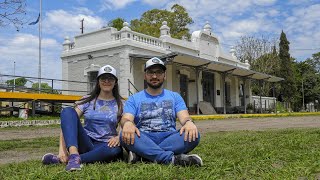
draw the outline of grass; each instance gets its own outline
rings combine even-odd
[[[203,158],[204,166],[199,168],[193,167],[182,167],[140,163],[131,165],[124,162],[117,162],[106,164],[91,164],[85,165],[81,171],[69,173],[64,171],[64,165],[50,166],[41,165],[40,161],[38,160],[2,165],[0,167],[0,179],[296,179],[300,178],[305,179],[313,179],[320,174],[320,130],[316,129],[292,129],[290,130],[280,130],[260,131],[256,132],[250,131],[224,132],[208,133],[202,136],[201,143],[193,152],[198,154]],[[18,148],[29,147],[32,143],[35,151],[40,146],[57,147],[57,139],[53,138],[39,138],[39,139],[19,141],[16,145],[9,141],[2,141],[0,144],[0,153],[5,149],[14,147],[18,144],[24,144]]]

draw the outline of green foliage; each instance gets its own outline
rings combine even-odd
[[[62,93],[57,90],[52,89],[52,87],[47,84],[49,83],[41,83],[41,93],[56,94],[60,94]],[[32,87],[34,90],[38,90],[39,88],[39,83],[34,83],[33,82]]]
[[[277,53],[275,49],[275,47],[273,51],[273,52],[265,54],[260,57],[254,61],[253,61],[251,65],[251,69],[256,71],[275,76],[277,76],[279,69],[280,64],[279,63],[280,61]],[[252,93],[255,95],[260,95],[260,92],[262,96],[268,96],[272,97],[273,95],[273,84],[268,82],[264,82],[260,84],[259,85],[259,81],[252,81]],[[278,92],[280,88],[279,84],[275,84],[275,92]],[[275,94],[276,97],[279,94]]]
[[[105,163],[85,164],[81,171],[70,173],[64,171],[65,165],[45,166],[41,164],[39,160],[4,165],[0,166],[0,179],[147,179],[250,179],[315,179],[320,170],[320,166],[318,162],[320,151],[319,147],[320,143],[320,129],[296,129],[294,130],[275,130],[254,132],[250,131],[226,132],[219,132],[204,134],[198,147],[193,150],[192,153],[197,153],[203,158],[204,166],[199,168],[195,167],[183,167],[150,163],[129,164],[119,161],[111,163]],[[46,145],[51,146],[58,142],[48,138],[49,144],[44,141],[43,147]],[[36,145],[40,141],[35,139]],[[38,151],[37,146],[33,150]],[[34,144],[30,140],[29,144]],[[7,140],[6,143],[11,143]],[[55,147],[58,148],[58,143]]]
[[[253,110],[253,104],[252,103],[248,103],[246,109],[249,110]]]
[[[169,27],[171,28],[170,31],[172,37],[180,39],[184,37],[190,38],[191,36],[187,27],[187,25],[189,25],[193,23],[193,21],[191,17],[189,17],[188,13],[184,7],[177,4],[176,4],[171,7],[171,11],[165,10],[154,9],[147,11],[143,13],[140,19],[135,19],[131,21],[131,29],[134,31],[149,35],[155,37],[159,37],[160,35],[160,30],[159,30],[162,25],[162,21],[167,21]]]
[[[295,96],[297,92],[295,83],[295,79],[293,67],[293,60],[290,56],[289,51],[289,44],[290,44],[286,37],[286,34],[282,31],[281,33],[279,47],[280,68],[279,76],[285,79],[281,84],[281,93],[283,94],[284,100],[285,102],[292,103],[294,100]]]
[[[26,82],[27,84],[27,79],[23,77],[18,77],[20,78],[16,78],[15,81],[15,86],[25,86]],[[14,84],[14,79],[10,79],[12,80],[8,80],[7,79],[6,84],[9,85],[13,86]]]
[[[304,61],[299,62],[295,64],[295,68],[297,72],[296,75],[296,79],[297,83],[298,93],[296,102],[295,102],[297,107],[302,108],[303,100],[303,93],[304,95],[304,100],[305,104],[318,101],[319,103],[320,97],[320,75],[318,72],[317,65],[317,61],[315,57],[320,53],[316,53],[316,54],[313,54],[313,58],[309,58]]]
[[[123,28],[123,24],[125,21],[125,19],[119,17],[117,18],[112,20],[108,22],[108,26],[111,27],[113,27],[117,29],[118,31],[122,29]]]
[[[277,102],[276,109],[277,112],[282,113],[286,113],[287,111],[288,110],[284,107],[283,103],[279,102]]]

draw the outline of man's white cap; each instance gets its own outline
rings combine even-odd
[[[156,57],[154,57],[150,59],[145,63],[145,66],[144,71],[145,71],[149,68],[156,65],[160,66],[164,71],[166,70],[166,66],[165,66],[163,61]]]
[[[98,73],[97,78],[98,80],[99,76],[100,76],[104,74],[110,74],[112,75],[117,79],[116,69],[109,65],[106,65],[100,68]]]

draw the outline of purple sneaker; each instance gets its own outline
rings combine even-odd
[[[55,164],[59,164],[60,162],[59,158],[58,156],[51,153],[49,153],[45,154],[42,158],[42,163],[45,165]]]
[[[81,166],[81,162],[80,155],[78,154],[72,154],[69,156],[69,160],[67,165],[65,169],[66,171],[70,171],[81,170],[82,164]]]

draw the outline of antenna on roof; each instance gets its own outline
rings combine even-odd
[[[84,23],[84,17],[81,21],[80,19],[81,23],[81,27],[80,28],[81,30],[81,34],[83,34],[84,26],[83,21]]]

